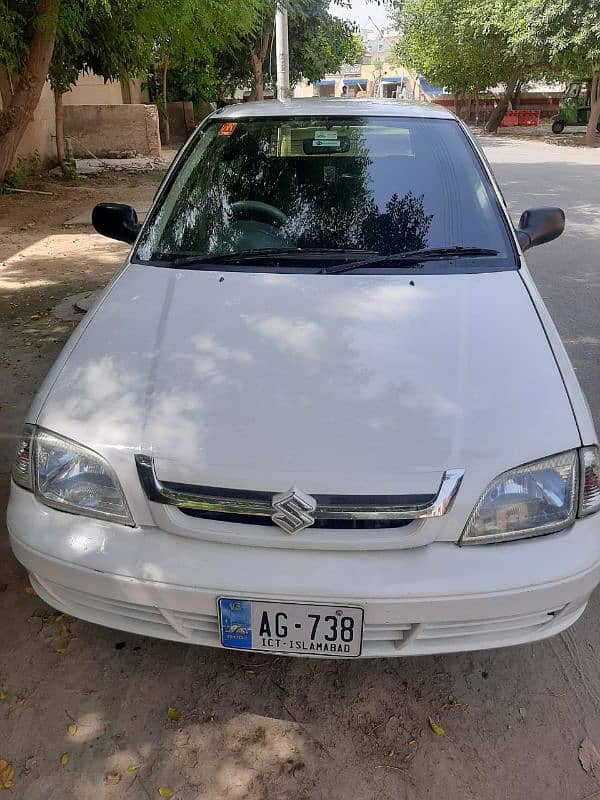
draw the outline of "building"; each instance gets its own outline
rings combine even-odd
[[[323,79],[313,84],[303,81],[295,86],[294,97],[358,97],[403,98],[419,100],[429,99],[421,77],[399,63],[395,57],[395,47],[399,35],[380,30],[376,32],[364,28],[361,32],[365,53],[360,64],[342,65],[339,72],[326,75]]]

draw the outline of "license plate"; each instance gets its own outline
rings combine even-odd
[[[232,649],[266,651],[283,654],[312,655],[336,657],[351,657],[360,655],[362,646],[363,610],[355,607],[286,603],[230,598],[218,598],[221,641],[223,647]]]

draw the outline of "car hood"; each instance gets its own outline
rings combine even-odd
[[[509,467],[579,445],[578,433],[563,383],[545,334],[518,271],[468,275],[313,275],[196,271],[129,265],[112,285],[71,346],[70,355],[48,378],[49,389],[37,423],[100,451],[122,470],[133,468],[133,452],[154,455],[161,479],[212,486],[280,491],[294,485],[313,493],[397,494],[435,491],[445,468],[464,468],[466,481],[477,476],[475,495],[494,476]]]

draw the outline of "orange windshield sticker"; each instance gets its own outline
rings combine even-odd
[[[224,136],[228,136],[232,135],[235,130],[237,126],[237,122],[227,122],[229,123],[224,123],[219,127],[218,131],[218,135]]]

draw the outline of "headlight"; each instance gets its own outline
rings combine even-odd
[[[100,455],[72,441],[47,431],[27,425],[18,446],[13,472],[13,479],[20,485],[35,492],[38,499],[49,506],[65,511],[113,521],[128,525],[134,524],[122,490],[114,471]]]
[[[577,514],[579,498],[579,452],[571,451],[521,466],[501,474],[487,488],[472,512],[460,541],[461,545],[502,541],[552,533],[567,527],[573,522]]]

